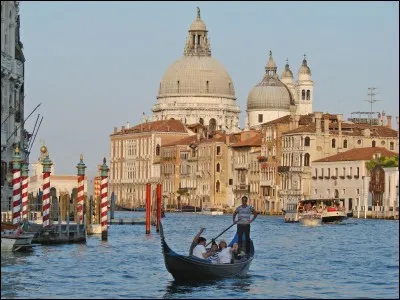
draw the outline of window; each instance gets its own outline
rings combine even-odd
[[[217,163],[216,168],[216,172],[220,172],[220,163]]]
[[[305,90],[302,90],[302,100],[305,100]]]
[[[206,92],[209,93],[209,81],[206,81]]]
[[[258,114],[258,121],[259,123],[263,122],[263,114]]]
[[[161,145],[157,144],[156,149],[156,156],[160,156],[160,146]]]
[[[180,93],[180,81],[177,81],[177,93]]]
[[[358,140],[357,143],[359,145],[361,145],[362,141],[360,140]]]
[[[233,185],[233,179],[229,179],[229,185]]]
[[[332,139],[332,148],[336,148],[336,140],[334,139]]]
[[[304,166],[310,166],[310,156],[307,152],[304,157]]]
[[[219,146],[217,146],[216,150],[217,148],[217,155],[221,155],[221,147]]]
[[[337,189],[335,189],[334,192],[334,198],[339,198],[339,193]]]
[[[376,147],[376,141],[372,141],[372,147]]]
[[[347,140],[344,140],[343,143],[343,148],[347,148]]]
[[[358,196],[360,193],[360,189],[357,188],[356,191]]]
[[[200,117],[199,122],[201,125],[204,125],[204,120],[205,119],[201,118]]]
[[[219,193],[220,191],[220,181],[217,181],[216,184],[216,192]]]
[[[310,146],[310,138],[309,137],[305,137],[304,144],[304,146],[308,146],[306,147]]]
[[[306,99],[309,100],[310,100],[310,90],[307,90],[307,94]]]
[[[394,150],[394,142],[390,142],[390,150]]]

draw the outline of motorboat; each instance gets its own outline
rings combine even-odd
[[[32,248],[32,240],[35,234],[24,233],[22,229],[18,224],[16,225],[1,222],[1,251],[16,251],[27,250]]]
[[[310,215],[305,217],[311,220],[310,216],[320,216],[322,223],[338,223],[348,218],[347,213],[343,205],[344,203],[344,199],[333,198],[335,199],[310,199],[300,200],[297,207],[297,212],[300,220],[305,215]],[[316,220],[312,222],[317,222]]]
[[[213,208],[211,208],[205,207],[207,208],[203,208],[203,211],[202,209],[201,214],[208,215],[223,215],[224,213],[221,209],[212,207]]]
[[[306,212],[299,215],[299,221],[301,225],[306,226],[318,226],[322,224],[322,217],[321,213],[319,213],[311,211],[312,212]]]

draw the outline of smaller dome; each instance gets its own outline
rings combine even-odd
[[[298,74],[304,74],[311,75],[311,71],[307,64],[307,59],[306,61],[305,56],[302,63],[302,64],[298,71]]]
[[[191,25],[189,31],[207,31],[206,28],[206,26],[202,19],[196,19]]]
[[[291,70],[290,69],[288,62],[285,66],[285,68],[282,73],[281,76],[281,78],[293,78],[293,74]]]

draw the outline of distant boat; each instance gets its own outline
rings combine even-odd
[[[204,208],[201,212],[201,214],[208,215],[222,215],[224,214],[223,210],[222,210],[218,208],[213,208],[215,207],[209,208],[208,207]]]
[[[203,210],[199,207],[198,207],[187,205],[183,205],[185,206],[182,206],[180,211],[183,212],[200,212]]]

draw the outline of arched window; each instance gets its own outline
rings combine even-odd
[[[213,117],[211,120],[210,118],[209,125],[209,130],[210,132],[215,131],[217,127],[217,123],[215,119]]]
[[[310,166],[310,156],[307,152],[304,157],[304,166]]]
[[[372,141],[372,147],[376,147],[376,141]]]
[[[177,93],[180,93],[180,81],[177,81]]]
[[[305,100],[305,90],[302,90],[302,100]]]
[[[309,100],[310,100],[310,90],[307,90],[306,99]]]
[[[204,125],[204,120],[205,119],[201,118],[200,117],[199,122],[201,125]]]
[[[216,172],[220,172],[220,163],[217,163],[216,168]]]
[[[219,193],[220,191],[220,181],[217,181],[216,184],[216,192]]]
[[[390,142],[390,150],[394,150],[394,142]]]
[[[348,146],[347,141],[348,140],[344,140],[343,143],[343,148],[347,148],[347,144]]]
[[[206,81],[206,92],[209,93],[209,81]]]
[[[332,148],[335,148],[336,146],[336,140],[334,139],[332,139]]]
[[[304,145],[305,146],[309,147],[310,145],[310,139],[308,136],[306,138],[305,136]]]
[[[156,156],[160,156],[160,146],[161,145],[157,144],[156,149]]]

